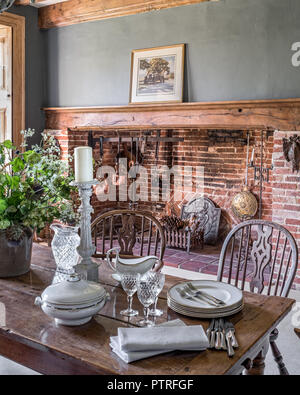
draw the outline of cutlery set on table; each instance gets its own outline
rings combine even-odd
[[[229,284],[210,280],[195,280],[180,283],[173,286],[168,292],[167,302],[169,307],[177,313],[191,317],[211,319],[211,323],[207,331],[207,335],[209,342],[209,347],[218,350],[226,350],[230,357],[234,355],[234,350],[238,345],[235,335],[235,330],[233,324],[224,318],[237,313],[243,309],[243,294],[241,290]]]
[[[209,348],[213,348],[217,350],[223,350],[227,351],[229,357],[232,357],[234,354],[234,348],[238,348],[238,343],[235,336],[235,330],[234,325],[230,322],[221,318],[219,319],[212,319],[209,327],[206,332],[209,342]]]

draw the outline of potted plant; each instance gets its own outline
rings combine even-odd
[[[47,223],[52,223],[55,218],[68,223],[75,220],[74,206],[71,196],[72,188],[69,183],[73,180],[73,175],[68,168],[68,162],[60,160],[60,150],[54,137],[42,132],[41,143],[28,149],[27,141],[36,131],[29,129],[22,132],[24,140],[22,151],[17,149],[9,139],[0,144],[0,277],[8,277],[21,275],[29,271],[33,238],[34,232],[43,229]]]

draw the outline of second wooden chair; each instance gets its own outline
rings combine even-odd
[[[163,265],[163,258],[165,250],[165,236],[161,225],[158,220],[149,213],[144,211],[121,209],[106,212],[95,219],[92,224],[92,235],[96,250],[94,257],[104,259],[106,258],[106,252],[113,247],[120,247],[120,258],[127,258],[140,257],[148,255],[153,255],[157,256],[159,261],[156,270],[160,269]]]
[[[244,290],[249,283],[250,292],[265,293],[268,295],[275,295],[287,297],[291,288],[297,270],[298,262],[298,249],[294,238],[289,231],[282,226],[272,222],[261,220],[249,220],[242,223],[233,228],[226,238],[222,248],[219,262],[218,277],[218,281],[226,281]],[[274,358],[277,363],[281,375],[287,375],[288,373],[280,353],[275,342],[278,336],[278,330],[274,329],[270,337],[270,343]]]

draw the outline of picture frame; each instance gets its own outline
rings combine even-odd
[[[133,50],[131,54],[131,70],[130,93],[129,104],[138,104],[176,102],[182,102],[183,98],[184,64],[185,48],[185,44],[177,44],[173,45],[144,49]]]

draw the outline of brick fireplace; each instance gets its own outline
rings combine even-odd
[[[156,105],[130,106],[106,108],[66,109],[46,109],[46,126],[58,138],[64,158],[68,154],[72,154],[75,147],[88,144],[88,131],[92,130],[95,138],[102,136],[134,136],[138,126],[148,125],[151,132],[150,136],[155,136],[158,128],[161,132],[161,136],[181,137],[184,141],[169,143],[161,143],[159,147],[158,158],[155,157],[155,144],[148,144],[144,156],[143,165],[148,169],[153,165],[204,166],[204,194],[222,209],[220,232],[221,240],[233,225],[239,222],[234,216],[230,207],[233,196],[241,190],[245,179],[246,150],[245,139],[248,131],[250,135],[250,154],[255,147],[255,163],[259,164],[261,130],[264,130],[263,165],[267,167],[273,166],[269,181],[263,184],[262,199],[262,219],[270,220],[282,224],[290,230],[299,245],[300,241],[300,174],[293,173],[291,166],[283,157],[282,138],[295,134],[300,134],[300,101],[295,99],[290,101],[233,102],[225,103],[191,103],[161,106]],[[104,145],[103,164],[114,166],[118,143],[108,143]],[[128,202],[99,202],[94,195],[93,204],[96,215],[109,207],[128,207]],[[248,184],[252,192],[259,198],[259,188],[258,181],[254,181],[253,170],[249,169]],[[153,204],[148,202],[139,204],[139,208],[146,208],[154,212],[165,211],[165,203]],[[236,138],[221,139],[223,135],[227,136],[229,130]],[[300,289],[300,268],[295,283]],[[99,158],[99,146],[97,145],[94,151],[95,158]]]

